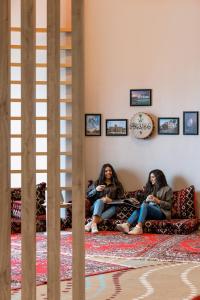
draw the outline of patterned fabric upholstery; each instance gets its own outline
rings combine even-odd
[[[69,215],[65,218],[61,218],[61,230],[65,230],[67,228],[71,228],[72,226],[72,217],[73,216]]]
[[[199,224],[198,220],[195,216],[194,195],[195,194],[194,185],[186,188],[179,191],[173,191],[174,199],[172,207],[172,220],[149,220],[145,222],[144,227],[144,231],[149,233],[168,234],[189,234],[197,229]],[[112,230],[116,230],[116,225],[120,223],[126,222],[129,217],[134,209],[130,204],[118,205],[116,215],[114,218],[107,220],[103,220],[98,226],[99,230],[105,230],[107,231]],[[135,191],[126,192],[125,197],[128,198],[137,197],[139,190]],[[71,216],[68,216],[65,223],[66,227],[71,227],[72,219],[71,221]],[[90,221],[91,217],[86,219],[86,223]]]
[[[11,217],[15,217],[16,218],[21,219],[21,201],[15,201],[12,203],[11,216]]]
[[[145,226],[144,228],[145,232],[155,233],[164,234],[189,234],[198,229],[198,220],[199,219],[195,218],[188,219],[181,219],[161,220],[150,220],[145,222]]]
[[[122,204],[124,205],[120,205],[117,207],[116,218],[117,220],[121,220],[123,221],[128,219],[134,210],[134,207],[130,206],[132,205],[126,204]]]
[[[179,191],[176,191],[173,193],[174,199],[172,207],[172,218],[176,219],[180,219],[195,218],[194,196],[194,187],[192,184],[190,187],[183,189]]]
[[[14,188],[12,189],[11,190],[11,202],[12,200],[11,207],[11,217],[14,217],[21,218],[21,188]],[[37,216],[41,215],[45,215],[46,213],[45,207],[42,205],[45,201],[45,195],[46,183],[42,182],[42,183],[36,185],[36,214]]]
[[[44,206],[42,205],[45,201],[45,195],[46,183],[42,182],[42,183],[36,185],[36,231],[45,231],[46,229],[46,210]],[[11,231],[12,233],[16,233],[21,232],[21,188],[14,188],[12,189],[11,190]]]
[[[46,216],[38,216],[36,220],[36,231],[39,232],[44,232],[46,229]],[[21,219],[19,218],[11,218],[11,233],[20,233],[21,231]]]

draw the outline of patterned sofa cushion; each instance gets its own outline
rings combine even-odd
[[[195,218],[194,196],[194,186],[192,185],[188,187],[178,191],[174,191],[173,195],[174,197],[172,208],[172,219],[180,219]]]
[[[43,216],[37,216],[36,221],[36,231],[39,232],[44,232],[46,229],[46,218],[43,214]],[[21,231],[21,220],[20,218],[16,218],[12,217],[11,220],[11,231],[12,235],[14,233],[20,233]]]
[[[193,218],[189,219],[183,219],[163,220],[149,220],[145,222],[144,231],[149,233],[168,234],[189,234],[198,229],[198,219],[196,218]]]
[[[124,205],[119,205],[117,208],[116,214],[116,218],[117,220],[121,220],[124,221],[128,219],[134,210],[134,207],[128,204],[122,204]]]
[[[21,188],[12,188],[11,191],[11,217],[21,218]],[[47,183],[43,182],[36,185],[36,214],[37,216],[41,215],[45,215],[46,213],[45,207],[42,205],[45,201],[45,194],[46,184]]]

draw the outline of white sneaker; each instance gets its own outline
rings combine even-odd
[[[125,233],[129,233],[130,228],[129,227],[128,223],[123,223],[121,224],[117,224],[116,227],[118,231]]]
[[[129,232],[128,234],[137,235],[143,234],[143,230],[142,227],[141,227],[137,225],[130,231]]]
[[[96,224],[92,224],[91,227],[91,233],[95,234],[98,233],[98,229]]]
[[[92,222],[90,222],[85,225],[85,230],[86,232],[90,232],[91,230],[91,228]]]

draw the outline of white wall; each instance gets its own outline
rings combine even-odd
[[[86,137],[86,178],[96,178],[102,163],[111,162],[116,169],[122,182],[127,190],[132,190],[145,184],[149,170],[156,168],[162,169],[165,173],[169,183],[174,190],[193,184],[198,192],[198,202],[200,202],[200,183],[199,160],[200,136],[184,136],[182,132],[183,111],[200,111],[200,2],[195,0],[86,0],[85,6],[85,113],[102,113],[102,137]],[[105,137],[105,118],[125,118],[129,119],[138,111],[143,111],[152,115],[155,121],[155,132],[152,137],[147,140],[137,140],[130,135],[123,137]],[[129,107],[129,90],[135,88],[153,88],[153,102],[151,107]],[[157,134],[157,117],[180,117],[180,136],[165,136]]]

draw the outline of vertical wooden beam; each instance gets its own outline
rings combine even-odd
[[[47,176],[48,188],[47,216],[48,242],[48,300],[60,300],[60,225],[60,192],[59,188],[60,184],[59,163],[59,157],[60,151],[59,147],[60,141],[59,134],[60,136],[60,128],[59,124],[60,122],[59,109],[60,87],[60,1],[56,0],[48,0],[47,3],[47,75],[48,81],[47,85],[48,109],[48,139],[47,143],[48,151],[48,172]]]
[[[73,300],[85,300],[85,279],[84,275],[85,271],[84,230],[85,208],[85,192],[84,183],[85,179],[84,158],[84,66],[83,59],[84,55],[83,50],[83,0],[72,0],[72,74],[72,117],[72,143],[73,163],[72,196],[73,201],[72,220],[73,248],[73,290],[72,294]]]
[[[22,51],[21,56],[22,60],[21,79],[22,103],[22,300],[36,300],[36,295],[35,268],[36,262],[35,227],[36,206],[35,175],[35,141],[34,137],[35,131],[35,106],[34,102],[35,96],[35,0],[21,0],[21,47]]]
[[[9,163],[9,153],[10,149],[9,136],[10,131],[9,122],[9,99],[10,95],[9,90],[9,45],[10,41],[9,38],[10,34],[9,30],[10,24],[10,19],[9,0],[1,0],[0,19],[0,35],[1,39],[0,46],[0,134],[1,138],[0,147],[0,168],[1,172],[0,185],[0,253],[0,299],[9,300],[10,298],[10,228],[10,191],[9,187],[10,185],[9,172],[10,168]]]

